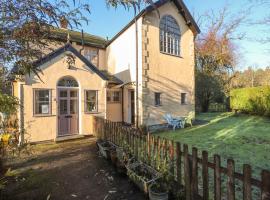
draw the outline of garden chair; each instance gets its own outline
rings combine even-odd
[[[176,128],[178,128],[182,127],[182,124],[180,119],[174,119],[170,114],[166,114],[165,116],[164,114],[164,117],[166,120],[168,124],[168,129],[171,125],[172,126],[174,131],[175,131]]]
[[[185,124],[189,124],[192,128],[193,125],[192,123],[194,116],[194,112],[190,112],[187,117],[184,118],[183,122],[184,126]]]

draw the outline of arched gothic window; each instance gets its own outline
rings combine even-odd
[[[58,81],[58,85],[56,86],[65,87],[79,87],[78,83],[74,78],[70,77],[65,77],[63,78]]]
[[[180,44],[181,34],[179,26],[176,21],[173,17],[169,15],[164,15],[166,16],[163,16],[160,22],[160,50],[161,52],[173,55],[180,56]]]

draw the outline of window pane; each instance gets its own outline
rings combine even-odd
[[[70,114],[77,114],[78,112],[78,103],[77,99],[73,99],[71,100],[70,101]]]
[[[60,91],[60,97],[67,97],[67,91]]]
[[[113,92],[113,101],[115,102],[119,102],[120,100],[120,92]]]
[[[96,93],[98,92],[94,91],[87,91],[86,93],[86,97],[87,101],[96,101]]]
[[[97,106],[96,102],[88,102],[86,103],[87,109],[87,111],[90,112],[97,111]]]
[[[155,93],[155,104],[156,106],[161,105],[161,93]]]
[[[88,112],[93,112],[95,111],[96,113],[97,109],[97,104],[98,106],[97,97],[97,91],[92,91],[88,90],[90,91],[86,91],[86,104],[85,102],[86,109],[85,107],[87,113]]]
[[[186,104],[186,93],[181,93],[181,104]]]
[[[60,115],[64,115],[67,114],[67,100],[60,100]]]
[[[64,78],[63,78],[58,82],[58,86],[65,87],[77,87],[79,86],[76,80],[71,77],[66,77]]]
[[[77,97],[77,93],[79,92],[75,91],[70,91],[70,97]]]

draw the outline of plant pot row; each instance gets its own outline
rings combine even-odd
[[[127,174],[130,180],[140,189],[146,194],[148,194],[150,200],[168,200],[168,192],[165,187],[158,182],[161,176],[156,170],[149,166],[141,162],[135,160],[129,153],[125,152],[123,148],[116,145],[110,142],[101,140],[97,141],[97,145],[102,156],[106,159],[111,161],[113,165],[117,167],[118,172]]]

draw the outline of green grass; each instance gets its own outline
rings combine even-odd
[[[232,157],[235,161],[237,171],[241,172],[243,164],[251,164],[255,177],[259,177],[261,170],[266,169],[270,170],[270,119],[258,116],[240,115],[235,115],[232,113],[206,113],[197,115],[196,118],[200,120],[207,120],[208,123],[191,127],[192,128],[180,129],[175,131],[163,132],[158,134],[159,136],[179,141],[183,144],[188,144],[191,151],[191,147],[197,147],[200,151],[205,150],[209,152],[209,157],[213,157],[214,154],[219,154],[222,158],[222,165],[226,167],[226,160]]]

